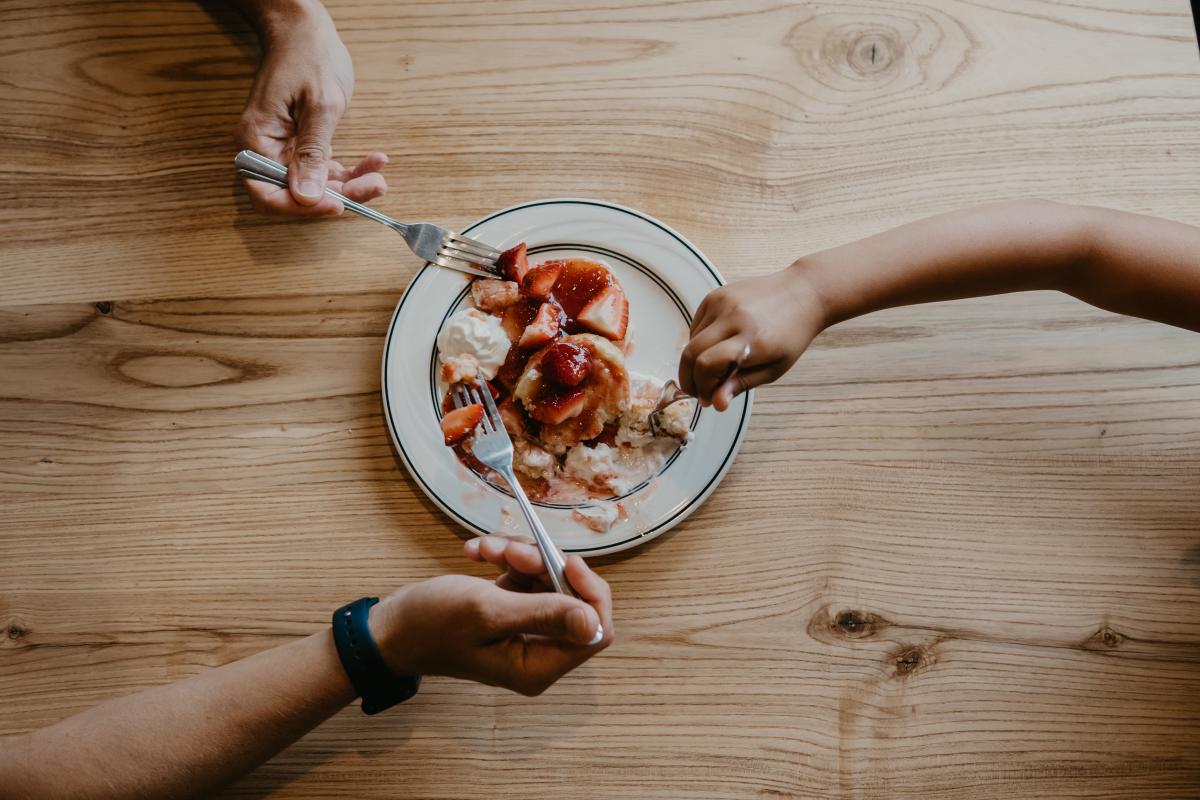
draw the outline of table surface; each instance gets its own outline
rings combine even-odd
[[[429,679],[418,699],[378,719],[349,708],[226,793],[228,797],[599,798],[1196,797],[1200,779],[1200,336],[1107,314],[1054,294],[1040,293],[882,312],[829,330],[780,384],[760,392],[741,457],[707,504],[672,534],[597,566],[615,589],[618,642],[536,700],[451,680]],[[422,496],[392,453],[381,417],[378,363],[390,310],[419,265],[393,236],[355,219],[293,224],[256,216],[231,172],[232,132],[259,56],[251,30],[221,2],[0,2],[0,264],[0,734],[30,730],[114,696],[184,677],[315,630],[338,603],[450,570],[485,574],[460,558],[459,531]],[[1187,5],[1175,0],[965,0],[849,3],[760,1],[336,3],[330,8],[356,61],[358,88],[335,147],[349,158],[377,148],[393,154],[385,212],[460,226],[496,208],[541,196],[592,196],[642,209],[690,236],[731,279],[766,273],[801,255],[937,212],[1000,199],[1034,196],[1117,207],[1200,224],[1200,63]]]

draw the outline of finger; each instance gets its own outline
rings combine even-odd
[[[611,590],[607,582],[588,567],[579,555],[572,555],[567,558],[564,573],[569,583],[586,603],[592,606],[598,614],[603,631],[602,640],[594,646],[601,648],[606,647],[612,640],[615,632],[613,624]]]
[[[332,104],[315,100],[303,103],[297,110],[298,123],[296,140],[289,165],[289,181],[292,194],[298,203],[311,206],[320,202],[327,182],[329,171],[328,162],[331,156],[331,140],[341,113],[340,109]]]
[[[330,182],[335,181],[344,182],[350,179],[351,175],[351,171],[346,168],[339,162],[335,160],[331,160],[327,162],[327,180]]]
[[[481,538],[475,538],[464,542],[463,553],[468,559],[479,563],[483,560],[479,550],[481,543]]]
[[[493,533],[477,537],[464,543],[464,552],[467,557],[474,561],[480,562],[485,560],[481,552],[481,548],[484,541],[515,541],[532,544],[532,541],[527,537],[521,537],[502,534],[494,531]]]
[[[267,214],[306,217],[316,217],[337,216],[343,212],[344,207],[340,200],[325,195],[316,205],[301,205],[295,201],[288,189],[248,178],[244,181],[252,203],[257,210]]]
[[[720,385],[726,380],[737,365],[746,345],[744,338],[735,335],[717,343],[700,354],[695,360],[693,368],[693,381],[696,391],[695,396],[703,402],[712,402],[712,395]]]
[[[708,326],[702,331],[693,335],[680,355],[679,378],[680,386],[685,393],[698,397],[695,376],[696,360],[701,354],[730,336],[736,331],[728,322]]]
[[[729,378],[713,393],[712,400],[712,404],[715,409],[720,412],[726,411],[736,396],[747,391],[740,376],[736,373]]]
[[[480,552],[484,560],[502,569],[512,568],[529,575],[537,575],[545,570],[537,546],[500,536],[488,536],[480,543]]]
[[[530,593],[552,591],[549,581],[548,575],[544,573],[534,576],[513,570],[507,570],[498,577],[495,582],[497,586],[505,590]]]
[[[282,160],[283,141],[269,132],[270,125],[268,121],[271,115],[265,114],[252,106],[248,106],[241,116],[235,129],[235,141],[239,149],[248,149],[278,161]]]
[[[367,202],[385,194],[387,190],[386,180],[381,173],[371,172],[352,179],[342,184],[339,190],[342,194],[358,202]]]
[[[694,336],[699,333],[716,319],[720,316],[715,310],[718,303],[715,297],[717,289],[704,298],[693,319],[690,328],[691,335]]]
[[[577,645],[586,645],[595,637],[601,623],[600,616],[596,609],[584,601],[558,593],[545,593],[529,594],[496,590],[489,599],[491,614],[489,636],[499,639],[509,638],[517,634],[533,634]]]
[[[373,152],[362,159],[354,168],[350,170],[347,179],[352,179],[373,172],[379,172],[389,161],[388,156],[381,152]]]
[[[786,373],[786,367],[781,360],[766,365],[747,370],[739,370],[723,383],[713,395],[713,406],[719,411],[725,411],[737,396],[746,392],[756,387],[776,380]]]

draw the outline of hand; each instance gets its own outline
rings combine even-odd
[[[759,385],[776,380],[787,372],[825,325],[825,316],[818,294],[800,271],[797,264],[778,273],[749,279],[712,291],[701,304],[691,326],[691,337],[680,358],[679,381],[683,390],[723,412],[736,396]]]
[[[469,576],[447,575],[403,587],[373,608],[369,622],[388,667],[398,675],[442,675],[505,687],[531,697],[542,693],[556,680],[610,644],[613,636],[610,590],[606,582],[588,568],[578,555],[567,558],[566,576],[582,600],[551,592],[539,550],[531,544],[495,534],[465,543],[465,553],[475,561],[488,561],[505,570],[494,583]],[[604,634],[597,644],[590,644],[601,626]]]
[[[350,102],[355,81],[352,61],[323,5],[305,0],[298,4],[265,13],[261,21],[264,57],[237,129],[238,147],[260,153],[288,166],[290,189],[247,178],[246,186],[255,207],[263,212],[301,216],[333,216],[344,211],[341,201],[323,194],[326,185],[361,203],[383,195],[388,187],[379,171],[388,159],[384,153],[371,153],[350,170],[332,159],[332,134]]]

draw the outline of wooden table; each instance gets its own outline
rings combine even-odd
[[[782,383],[760,393],[742,456],[710,502],[669,537],[597,564],[616,592],[619,642],[536,700],[450,680],[428,680],[418,700],[378,719],[350,708],[229,791],[227,797],[531,798],[1162,798],[1200,796],[1200,336],[1114,316],[1052,294],[1033,294],[880,313],[830,330]],[[391,452],[381,416],[378,363],[388,314],[418,265],[393,236],[357,220],[286,224],[256,216],[231,173],[232,131],[259,56],[252,32],[220,2],[0,2],[0,140],[4,154],[0,225],[0,733],[27,731],[114,696],[184,677],[316,629],[339,602],[451,570],[485,574],[461,560],[458,530],[423,497]],[[394,155],[384,211],[458,225],[513,202],[548,196],[595,196],[643,209],[685,232],[733,279],[774,271],[796,256],[937,212],[997,199],[1036,196],[1121,207],[1200,224],[1200,65],[1191,18],[1180,0],[1082,0],[559,2],[336,3],[330,8],[357,63],[357,94],[335,144],[348,157],[379,148]]]

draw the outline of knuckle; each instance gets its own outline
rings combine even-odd
[[[487,627],[493,620],[493,613],[484,599],[477,593],[469,593],[463,599],[461,609],[464,616],[469,620],[480,626]]]
[[[535,628],[540,631],[550,634],[556,633],[561,628],[560,621],[560,616],[556,609],[545,607],[538,610],[535,619]]]
[[[308,141],[297,145],[292,156],[307,165],[320,166],[325,162],[327,148],[319,142],[315,141]]]
[[[335,117],[342,113],[344,107],[342,103],[325,95],[320,95],[311,100],[307,103],[310,112],[317,118],[326,119],[331,117]]]
[[[699,356],[696,360],[696,367],[701,370],[707,371],[715,368],[720,360],[719,356],[710,349]]]
[[[756,316],[744,307],[737,307],[728,312],[729,317],[733,324],[743,331],[752,329],[757,327],[758,323]]]

